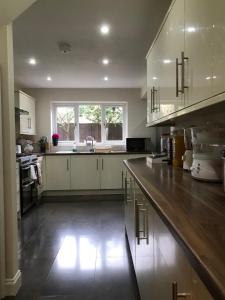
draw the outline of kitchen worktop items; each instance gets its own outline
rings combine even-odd
[[[191,169],[191,173],[194,178],[202,180],[215,182],[222,181],[222,163],[221,154],[225,147],[225,127],[219,127],[211,125],[209,126],[195,127],[191,128],[192,141],[193,147],[193,164]]]

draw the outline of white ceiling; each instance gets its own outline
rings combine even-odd
[[[89,88],[114,87],[118,88],[131,87],[141,87],[145,81],[146,69],[145,57],[170,4],[171,0],[62,0],[39,0],[14,21],[15,79],[17,85],[22,87]],[[60,41],[66,41],[72,45],[72,53],[65,55],[61,54],[56,44]],[[102,36],[99,32],[99,26],[103,23],[108,23],[112,29],[108,36]],[[39,61],[35,67],[28,64],[27,59],[33,56]],[[103,66],[100,60],[104,57],[110,58],[111,62],[108,66]],[[53,80],[49,83],[46,78],[50,74]],[[105,82],[102,77],[109,76],[109,81]]]
[[[0,0],[0,26],[5,25],[11,22],[17,17],[26,9],[33,3],[37,0],[21,0],[17,1],[13,0]]]

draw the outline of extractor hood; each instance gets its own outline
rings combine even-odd
[[[15,107],[15,115],[29,115],[29,112],[25,110],[18,108],[20,107]]]

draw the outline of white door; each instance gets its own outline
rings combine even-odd
[[[68,155],[54,155],[50,156],[46,156],[46,189],[49,190],[69,190],[70,188],[70,156]]]
[[[4,228],[4,202],[3,183],[3,150],[2,131],[2,119],[1,100],[1,85],[0,87],[0,300],[3,296],[3,287],[4,283],[5,267],[4,247],[5,243]]]
[[[219,94],[225,92],[225,83],[224,85],[225,79],[225,42],[224,44],[225,38],[225,1],[223,0],[213,0],[215,1],[211,1],[211,5],[213,5],[213,10],[212,8],[211,13],[213,16],[212,24],[213,36],[213,47],[214,45],[213,54],[214,58],[213,63],[213,95]],[[208,0],[206,5],[209,5],[210,0]]]
[[[122,185],[123,179],[123,160],[127,158],[127,156],[123,155],[110,155],[106,154],[108,155],[102,155],[98,157],[100,157],[101,177],[101,189],[122,189],[123,183]]]
[[[203,0],[185,0],[185,55],[188,59],[186,62],[186,72],[185,76],[188,89],[186,89],[186,94],[187,100],[186,107],[206,99],[212,96],[212,84],[213,44],[213,32],[212,28],[213,24],[213,15],[219,1]],[[221,50],[221,40],[219,40],[219,47]],[[224,11],[222,11],[223,17],[224,19]],[[221,0],[220,3],[225,2]]]
[[[158,53],[159,69],[159,74],[156,80],[158,87],[155,93],[159,100],[159,118],[167,116],[172,113],[181,109],[184,107],[184,93],[181,92],[181,65],[177,66],[177,58],[179,63],[181,63],[181,54],[184,50],[184,0],[175,1],[166,21],[158,38],[156,45],[156,52]]]
[[[74,190],[91,190],[100,189],[100,160],[98,155],[73,155],[75,156],[71,156],[71,189]]]

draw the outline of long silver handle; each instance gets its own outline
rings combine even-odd
[[[186,298],[191,296],[191,293],[178,293],[178,289],[177,282],[173,282],[172,285],[172,300],[177,300],[179,298]]]
[[[34,184],[34,181],[31,182],[25,185],[22,185],[22,188],[26,188]]]
[[[125,182],[124,193],[124,202],[127,203],[127,178],[125,178]]]
[[[127,179],[126,177],[125,182],[125,197],[126,203],[133,202],[132,195],[129,194],[132,194],[132,185],[131,186],[132,182],[132,180],[130,177],[130,183]],[[130,188],[129,188],[131,191],[128,195],[128,184],[130,184]]]
[[[28,170],[30,169],[30,165],[26,167],[21,167],[22,172],[23,171]]]
[[[182,66],[182,63],[179,63],[178,58],[176,58],[176,97],[179,97],[179,93],[182,93],[182,89],[179,89],[179,66]]]
[[[143,237],[140,237],[140,235],[138,235],[138,243],[139,245],[141,240],[146,240],[146,243],[148,246],[149,242],[149,236],[148,219],[148,209],[146,208],[139,208],[139,212],[143,212],[143,222],[142,227],[143,225],[143,230],[139,230],[139,233],[143,233]]]
[[[153,91],[153,112],[157,111],[158,109],[156,106],[156,96],[157,90],[153,85],[152,93]]]
[[[104,170],[104,159],[102,157],[102,170]]]
[[[69,159],[67,157],[67,171],[69,171]]]
[[[99,162],[97,157],[96,162],[96,166],[98,172],[99,166]]]
[[[153,90],[151,88],[151,113],[153,113]]]
[[[181,88],[183,95],[185,91],[186,90],[184,89],[189,87],[185,85],[185,60],[188,60],[188,57],[185,57],[183,50],[181,53],[181,57],[182,63],[181,61],[182,71],[182,75]]]
[[[123,169],[121,174],[122,180],[122,190],[124,187],[124,174]]]

